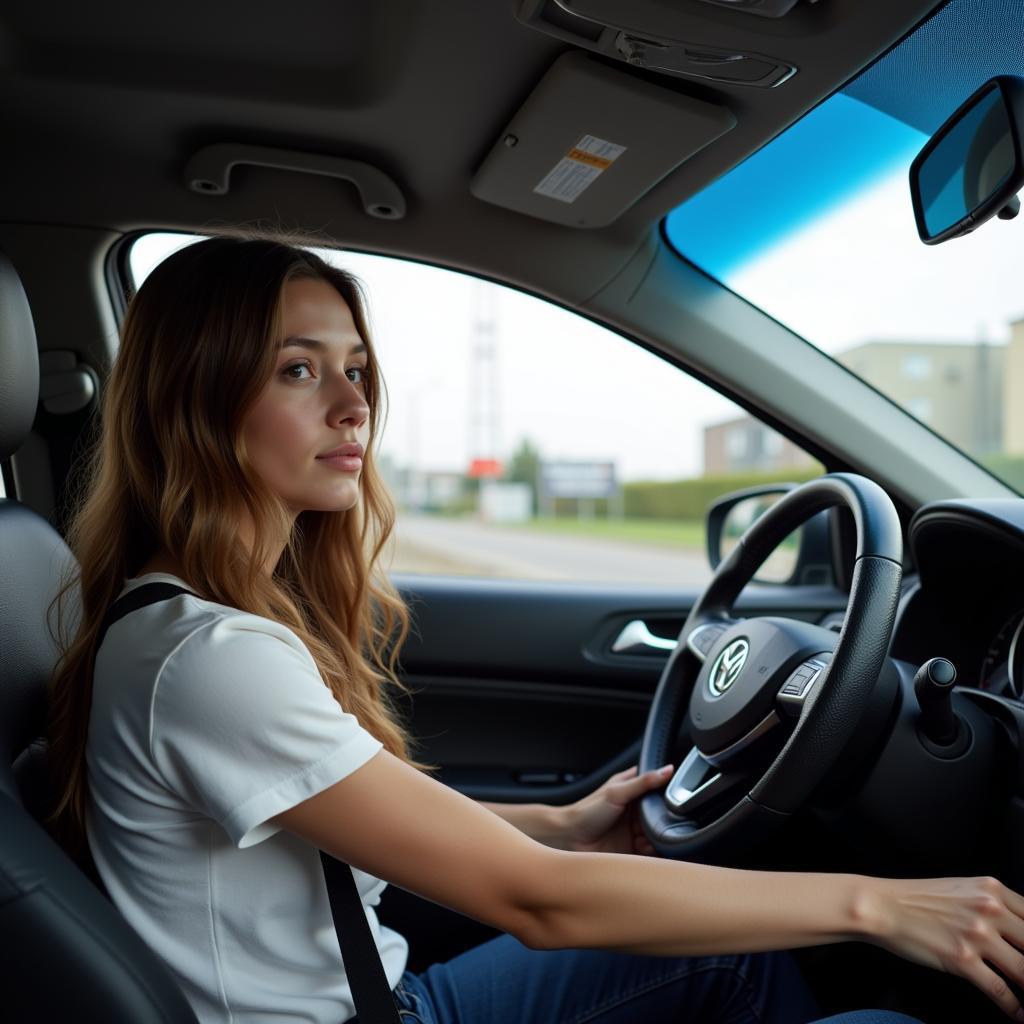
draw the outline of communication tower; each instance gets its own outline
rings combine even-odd
[[[472,292],[471,333],[471,363],[469,404],[469,475],[473,477],[498,477],[502,471],[499,459],[500,447],[500,426],[498,360],[498,335],[495,287],[488,282],[475,281]]]

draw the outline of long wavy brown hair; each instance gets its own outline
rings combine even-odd
[[[79,563],[54,600],[59,658],[52,683],[48,736],[57,797],[50,823],[57,837],[76,855],[83,853],[87,792],[85,755],[93,685],[93,667],[103,618],[125,584],[161,546],[181,565],[184,578],[202,597],[283,623],[303,639],[333,695],[391,753],[422,769],[412,758],[390,686],[406,691],[396,674],[397,652],[409,629],[406,608],[378,564],[394,524],[394,509],[374,462],[375,439],[382,421],[385,394],[368,328],[365,300],[358,280],[302,247],[275,239],[216,237],[184,247],[155,268],[129,304],[66,538]],[[368,350],[365,392],[370,411],[370,440],[364,456],[359,503],[350,511],[304,511],[294,519],[250,467],[240,438],[244,418],[273,373],[282,336],[281,297],[286,282],[303,278],[321,279],[332,285],[346,302]],[[284,534],[289,540],[271,576],[264,571],[269,546]],[[249,549],[238,542],[237,523],[254,522],[256,542]]]

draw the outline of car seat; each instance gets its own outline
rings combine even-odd
[[[49,804],[44,741],[46,691],[58,652],[47,625],[47,609],[74,557],[55,529],[43,518],[14,499],[0,499],[0,930],[3,951],[0,988],[0,1017],[7,1021],[72,1020],[84,1024],[118,1021],[136,1024],[195,1024],[196,1017],[170,972],[139,938],[111,904],[52,839],[37,819]],[[0,252],[0,459],[6,460],[22,446],[32,426],[39,398],[38,354],[33,321],[23,286],[10,261]]]

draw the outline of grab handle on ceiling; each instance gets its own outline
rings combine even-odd
[[[371,216],[384,219],[401,219],[406,213],[405,199],[398,185],[386,174],[365,162],[286,149],[229,143],[206,146],[194,154],[185,167],[186,186],[196,192],[208,195],[223,195],[228,193],[231,170],[237,165],[243,164],[340,178],[353,184],[359,193],[365,212]]]

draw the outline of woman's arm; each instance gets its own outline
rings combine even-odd
[[[477,801],[478,804],[504,820],[532,839],[553,849],[570,850],[569,835],[569,823],[566,807],[540,803],[518,804]]]
[[[855,913],[859,882],[852,876],[773,875],[621,854],[577,853],[549,849],[474,802],[382,750],[350,776],[276,817],[275,822],[351,865],[513,935],[532,948],[598,947],[669,955],[784,948],[852,938],[863,924]]]
[[[911,960],[967,977],[1011,1015],[1019,1008],[1016,997],[984,961],[992,963],[1018,984],[1024,984],[1024,898],[993,879],[879,880],[858,875],[748,871],[629,855],[563,852],[545,847],[469,799],[382,750],[345,779],[276,817],[273,821],[351,865],[509,933],[531,948],[600,948],[659,955],[678,955],[765,951],[859,939],[873,942]]]

